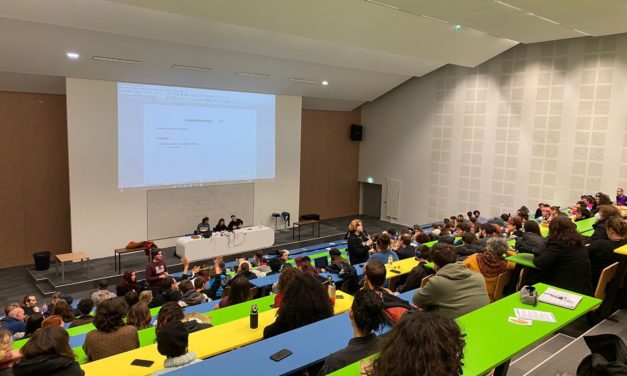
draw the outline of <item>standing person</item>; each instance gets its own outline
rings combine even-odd
[[[140,287],[137,281],[136,276],[136,272],[133,270],[126,270],[120,280],[116,286],[116,296],[123,296],[130,291],[135,291],[139,296],[140,291]]]
[[[36,331],[27,343],[20,350],[24,359],[13,365],[13,374],[16,376],[83,376],[84,372],[80,367],[69,344],[69,335],[62,327],[56,326],[48,326]]]
[[[196,233],[199,234],[204,234],[211,231],[211,227],[209,223],[209,218],[205,216],[197,226]]]
[[[590,261],[582,237],[577,231],[576,225],[565,215],[560,215],[552,219],[549,225],[549,234],[546,249],[540,254],[534,256],[534,264],[544,271],[542,282],[561,288],[587,295],[592,295],[592,281]]]
[[[627,203],[627,196],[624,195],[624,191],[623,188],[619,187],[616,191],[616,205],[619,206],[625,206]]]
[[[348,238],[347,251],[351,265],[363,263],[367,261],[369,257],[369,251],[372,241],[369,236],[366,237],[362,221],[358,219],[353,219],[348,228],[349,234]]]
[[[161,289],[162,280],[168,277],[167,267],[163,259],[163,255],[161,249],[152,249],[150,252],[151,262],[146,265],[146,280],[148,283],[150,288],[155,296]]]
[[[236,217],[237,216],[233,214],[230,218],[231,220],[228,225],[227,228],[228,231],[233,231],[234,229],[238,229],[242,227],[243,223],[244,222],[240,219]]]
[[[399,376],[414,375],[449,376],[462,374],[462,361],[465,342],[460,328],[454,320],[435,313],[423,312],[416,312],[405,316],[382,341],[380,347],[382,351],[372,364],[369,376]]]
[[[354,337],[349,342],[347,347],[332,354],[327,357],[323,366],[318,375],[326,375],[355,362],[365,358],[375,353],[380,342],[380,338],[374,334],[387,322],[383,313],[384,308],[383,303],[380,297],[370,290],[365,289],[358,291],[355,295],[349,314],[354,333]]]
[[[94,361],[127,351],[135,349],[139,347],[139,340],[137,330],[134,326],[124,324],[124,314],[117,304],[112,300],[105,300],[97,306],[93,323],[96,329],[87,333],[83,346],[86,355],[89,361]]]
[[[213,229],[214,232],[218,232],[227,231],[228,228],[227,227],[225,223],[225,219],[224,218],[220,218],[218,222],[214,228]]]

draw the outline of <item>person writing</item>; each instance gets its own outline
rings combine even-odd
[[[351,265],[363,263],[367,261],[369,257],[369,251],[372,241],[369,236],[366,237],[362,221],[358,219],[354,219],[350,224],[348,228],[349,233],[348,240],[347,251]]]

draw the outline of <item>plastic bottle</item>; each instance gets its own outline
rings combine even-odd
[[[250,318],[250,327],[251,329],[255,329],[258,328],[258,309],[257,305],[253,304],[251,307]]]
[[[336,287],[331,277],[328,277],[328,291],[329,299],[333,307],[334,305],[335,307],[336,295]]]

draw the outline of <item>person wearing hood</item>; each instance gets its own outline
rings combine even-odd
[[[470,270],[481,273],[485,279],[487,292],[491,302],[495,300],[494,297],[498,276],[508,270],[513,270],[516,264],[505,260],[503,255],[510,255],[515,254],[509,250],[508,242],[502,238],[490,238],[487,242],[486,249],[482,252],[473,254],[466,258],[463,262]]]
[[[545,251],[534,256],[534,264],[544,271],[542,280],[537,282],[543,282],[556,287],[587,295],[592,295],[592,284],[591,263],[582,237],[577,231],[576,225],[565,215],[558,215],[549,223],[549,235]]]
[[[156,371],[151,375],[161,375],[194,363],[201,362],[196,357],[195,353],[188,351],[188,341],[189,333],[181,321],[174,321],[163,326],[157,335],[157,349],[160,354],[166,356],[163,370]]]
[[[457,262],[457,253],[452,245],[439,243],[433,246],[431,250],[431,256],[435,266],[436,274],[430,278],[429,282],[424,288],[417,290],[413,297],[413,303],[417,306],[427,308],[454,319],[490,303],[486,288],[485,280],[481,274],[470,270],[461,262]]]
[[[75,360],[75,356],[69,344],[69,335],[62,327],[56,326],[47,326],[36,331],[30,339],[20,350],[23,359],[13,365],[12,369],[14,376],[26,376],[30,375],[47,376],[81,376],[85,373],[80,367],[79,363]]]

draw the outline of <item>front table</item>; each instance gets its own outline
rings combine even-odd
[[[214,257],[241,253],[271,246],[274,244],[274,230],[265,226],[251,226],[240,229],[238,229],[233,232],[215,233],[209,238],[200,237],[196,238],[189,236],[178,238],[176,244],[176,252],[179,257],[185,257],[192,261],[214,258]]]

